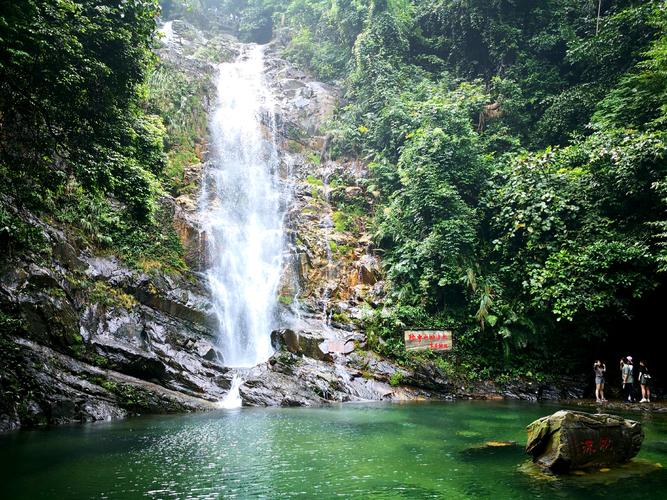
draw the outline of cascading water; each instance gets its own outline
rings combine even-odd
[[[332,233],[334,225],[332,217],[327,213],[324,217],[325,238],[324,243],[326,254],[326,280],[322,295],[322,316],[321,318],[324,329],[328,328],[330,324],[333,312],[329,310],[331,294],[336,285],[332,283],[332,268],[333,262],[331,249]],[[330,168],[325,168],[322,175],[324,197],[327,206],[330,206],[330,191],[329,180],[331,173]]]
[[[240,374],[235,374],[232,380],[231,386],[225,398],[217,403],[217,407],[221,409],[233,409],[238,408],[242,406],[242,399],[240,395],[240,387],[243,382],[243,380]]]
[[[279,158],[275,142],[272,96],[265,82],[263,47],[248,44],[235,62],[220,64],[217,83],[217,103],[211,122],[212,156],[205,180],[200,204],[208,251],[208,281],[211,290],[214,310],[219,325],[218,346],[223,364],[232,367],[251,367],[268,359],[272,353],[270,333],[274,327],[277,290],[282,272],[284,193],[278,172]]]
[[[166,21],[162,26],[159,31],[162,36],[162,42],[164,45],[168,45],[173,42],[174,38],[173,25],[173,21]]]

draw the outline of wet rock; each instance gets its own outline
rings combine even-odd
[[[89,257],[86,261],[89,266],[86,273],[89,277],[98,278],[102,278],[109,280],[121,267],[119,260],[115,257],[107,257],[97,256],[95,257]]]
[[[197,355],[206,360],[213,361],[217,359],[217,351],[215,347],[209,342],[203,339],[198,339],[193,345],[194,350],[196,351]]]
[[[291,353],[300,353],[301,349],[299,343],[299,336],[292,329],[283,329],[279,330],[273,331],[271,335],[271,341],[274,349],[279,350],[284,348]]]
[[[68,241],[65,234],[59,231],[55,230],[52,234],[57,234],[57,237],[53,239],[52,253],[55,259],[64,269],[68,269],[74,271],[85,271],[87,264],[81,259],[80,259],[78,251]]]
[[[205,234],[202,230],[197,211],[197,204],[193,198],[187,195],[182,195],[175,199],[172,208],[172,215],[174,228],[185,251],[184,259],[189,266],[195,270],[202,270],[205,266],[206,262],[205,247]]]
[[[114,371],[93,366],[47,347],[26,339],[9,337],[8,341],[13,342],[12,353],[17,364],[16,381],[26,394],[31,394],[31,399],[17,402],[12,408],[0,403],[0,431],[25,426],[32,426],[46,423],[57,424],[121,418],[128,415],[147,412],[156,413],[211,409],[212,405],[207,401],[168,389],[160,385]]]
[[[406,387],[393,387],[387,382],[388,374],[384,376],[372,371],[367,366],[362,372],[345,363],[345,356],[337,355],[333,363],[319,360],[282,350],[277,352],[268,362],[252,369],[247,375],[246,382],[241,386],[240,391],[244,404],[250,406],[298,406],[320,405],[332,402],[358,401],[411,400],[429,397],[433,393],[428,393],[418,388]]]
[[[283,329],[272,332],[271,339],[275,349],[285,348],[288,352],[305,356],[313,359],[320,360],[333,361],[330,354],[321,348],[325,338],[320,332],[296,331],[289,329]]]
[[[116,341],[108,337],[97,337],[93,343],[95,349],[97,354],[105,359],[108,367],[123,373],[146,380],[162,380],[166,373],[166,366],[155,353],[142,349],[135,348],[129,344]]]
[[[398,370],[397,366],[391,362],[382,358],[374,352],[354,352],[347,357],[347,365],[360,371],[371,373],[376,378],[387,380]]]
[[[311,406],[313,401],[307,398],[300,398],[289,395],[287,395],[280,401],[280,406],[286,407],[290,407]]]
[[[26,325],[26,330],[30,332],[31,336],[56,345],[63,349],[67,349],[80,343],[79,328],[79,316],[73,305],[68,299],[63,289],[58,286],[51,286],[24,292],[17,297],[20,314]],[[40,275],[40,281],[44,279],[46,275]]]
[[[325,339],[319,332],[299,332],[299,342],[304,356],[321,361],[333,361],[333,360],[330,354],[322,349],[323,342]]]
[[[296,97],[297,91],[305,86],[304,82],[300,80],[289,79],[285,79],[278,84],[283,91],[285,96],[290,97]]]
[[[201,289],[196,288],[182,280],[176,282],[168,276],[159,274],[150,277],[146,275],[134,276],[127,288],[135,297],[138,301],[145,305],[169,315],[191,323],[210,326],[216,323],[212,313],[210,300]]]
[[[60,288],[60,285],[53,271],[45,267],[40,266],[34,263],[30,263],[27,269],[28,276],[27,277],[27,285],[36,288]]]
[[[321,351],[326,353],[333,354],[348,354],[352,353],[355,349],[355,340],[324,340],[319,346]]]
[[[186,195],[181,195],[175,199],[176,204],[180,207],[187,212],[192,212],[196,211],[197,207],[196,202],[190,197]]]
[[[21,319],[28,333],[27,338],[4,338],[3,348],[16,357],[0,366],[0,379],[11,378],[18,394],[31,394],[30,398],[0,402],[0,429],[6,430],[18,427],[117,418],[136,413],[178,411],[207,408],[204,398],[217,399],[225,393],[225,371],[218,363],[212,343],[210,302],[200,276],[193,274],[169,274],[157,268],[145,273],[129,268],[115,256],[93,256],[86,249],[79,253],[75,245],[67,240],[68,235],[41,221],[41,225],[51,242],[59,245],[48,265],[25,256],[0,274],[0,307]]]
[[[311,149],[319,151],[321,147],[313,143],[314,139],[322,141],[321,132],[324,123],[332,116],[338,102],[340,93],[335,87],[309,79],[306,74],[290,65],[278,55],[281,48],[276,44],[271,44],[266,54],[266,60],[267,76],[276,96],[278,121],[282,128],[291,139],[310,144]]]
[[[537,401],[539,392],[537,388],[529,387],[528,388],[521,384],[515,385],[505,386],[502,391],[503,399],[533,401]]]
[[[556,400],[560,399],[560,392],[558,388],[553,384],[546,384],[541,386],[538,390],[538,399],[549,400]]]
[[[628,461],[639,452],[644,436],[640,423],[613,415],[588,413],[562,410],[533,422],[527,427],[528,437],[526,452],[531,455],[536,464],[557,473],[566,473],[571,470],[595,467],[607,467]]]
[[[359,376],[351,379],[348,384],[349,393],[353,396],[352,400],[380,400],[395,400],[416,399],[413,394],[406,393],[400,388],[393,388],[387,383],[370,378],[366,378]]]
[[[91,400],[84,403],[80,411],[80,418],[82,422],[106,421],[114,419],[124,418],[128,416],[128,411],[118,407],[108,402],[101,400]]]
[[[369,255],[363,255],[356,263],[359,275],[359,279],[362,284],[371,286],[376,284],[380,280],[381,274],[378,261],[376,257]]]
[[[519,466],[518,470],[527,477],[534,481],[541,481],[553,490],[570,489],[574,486],[581,491],[585,490],[594,491],[598,488],[606,489],[620,482],[635,481],[642,482],[644,477],[656,472],[663,471],[662,465],[645,459],[636,458],[629,462],[615,467],[584,470],[575,470],[572,474],[562,475],[556,475],[530,461],[526,461]]]
[[[405,377],[405,382],[420,387],[443,392],[450,392],[452,388],[448,378],[444,372],[434,363],[428,362],[420,363],[415,369],[412,374]]]

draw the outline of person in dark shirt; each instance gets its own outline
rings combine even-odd
[[[647,367],[646,361],[640,361],[639,375],[638,379],[640,384],[642,396],[641,402],[650,402],[650,394],[651,396],[650,387],[650,382],[651,376]]]

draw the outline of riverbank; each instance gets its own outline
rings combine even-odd
[[[589,412],[606,413],[654,413],[667,414],[667,403],[663,401],[658,401],[647,403],[631,403],[620,401],[608,401],[604,403],[596,403],[593,399],[567,400],[560,401],[564,405],[571,407],[577,407]]]

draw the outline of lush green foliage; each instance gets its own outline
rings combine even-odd
[[[152,53],[148,50],[153,35],[156,6],[153,2],[134,1],[121,3],[63,0],[40,2],[28,0],[3,4],[0,38],[4,41],[0,53],[0,112],[3,118],[2,161],[10,167],[7,172],[13,185],[43,198],[73,175],[89,190],[112,193],[133,206],[138,216],[148,213],[147,195],[151,187],[151,171],[160,170],[160,163],[149,165],[140,162],[156,157],[154,130],[148,127],[138,111],[131,112],[137,101],[137,86],[142,83]]]
[[[291,29],[286,56],[306,66],[319,77],[343,82],[348,102],[332,125],[331,155],[362,157],[370,161],[372,190],[379,190],[382,198],[375,217],[376,239],[389,280],[388,300],[368,324],[371,341],[379,348],[398,354],[401,328],[408,326],[447,326],[456,329],[460,353],[475,353],[477,361],[541,367],[562,365],[563,346],[590,348],[643,307],[644,298],[665,294],[667,170],[665,125],[667,94],[667,20],[664,2],[623,0],[603,2],[600,19],[597,14],[598,3],[575,0],[522,1],[444,0],[295,0],[279,5],[263,1],[275,22]]]
[[[0,12],[0,187],[0,201],[1,249],[41,251],[36,234],[42,233],[25,220],[25,208],[54,218],[78,231],[84,243],[101,247],[114,247],[121,255],[133,260],[144,250],[148,256],[164,257],[172,267],[180,267],[179,250],[173,245],[159,246],[155,237],[165,233],[159,222],[157,202],[161,192],[160,180],[167,165],[165,146],[166,130],[160,117],[146,112],[144,81],[154,61],[155,19],[159,11],[156,0],[101,1],[83,0],[22,0],[3,3]],[[10,216],[4,206],[14,208]]]
[[[162,117],[165,125],[165,143],[168,159],[162,183],[176,195],[190,188],[185,172],[185,167],[201,162],[201,154],[207,133],[206,129],[208,122],[204,101],[204,97],[208,91],[206,78],[196,78],[173,65],[162,63],[148,76],[147,87],[147,103],[149,111]]]

